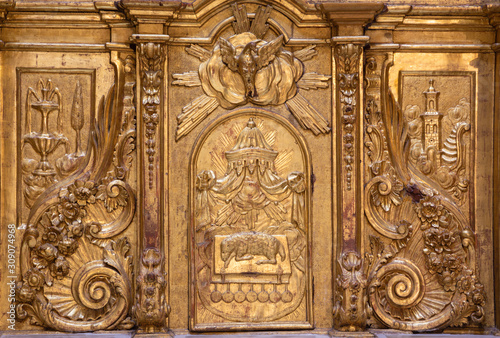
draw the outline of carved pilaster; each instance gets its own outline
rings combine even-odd
[[[362,97],[360,92],[363,79],[363,74],[360,66],[363,61],[363,47],[369,38],[363,37],[337,37],[333,38],[335,44],[333,48],[336,68],[336,91],[338,146],[337,150],[340,154],[340,162],[338,178],[340,200],[341,228],[342,237],[340,243],[342,251],[337,272],[337,282],[336,297],[334,309],[334,327],[343,331],[356,331],[365,329],[367,316],[364,299],[366,282],[362,267],[362,261],[356,239],[360,226],[360,214],[358,202],[361,198],[360,173],[360,145],[362,122],[359,103]]]
[[[163,331],[166,325],[166,318],[169,312],[165,294],[164,250],[162,237],[163,213],[163,188],[164,184],[162,176],[163,169],[160,159],[160,155],[163,151],[163,130],[161,122],[164,118],[163,106],[164,88],[164,73],[166,49],[165,43],[169,37],[164,35],[134,35],[131,40],[136,44],[137,62],[139,66],[138,74],[141,109],[139,124],[139,132],[140,162],[138,176],[140,180],[140,223],[139,236],[142,240],[140,248],[142,255],[136,283],[137,288],[136,303],[133,311],[139,327],[139,331],[150,333]]]

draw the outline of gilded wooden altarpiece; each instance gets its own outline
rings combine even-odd
[[[500,318],[499,290],[498,172],[500,68],[500,7],[492,2],[449,1],[443,3],[352,1],[206,1],[150,0],[39,2],[0,0],[0,52],[2,89],[1,198],[1,330],[81,332],[128,330],[146,335],[217,331],[294,330],[341,335],[366,335],[368,330],[389,329],[422,332],[492,333]]]

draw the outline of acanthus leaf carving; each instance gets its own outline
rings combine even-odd
[[[149,189],[152,189],[154,184],[154,177],[156,149],[156,135],[160,117],[160,99],[163,76],[163,68],[165,57],[165,45],[161,43],[147,42],[139,43],[140,52],[139,53],[142,91],[142,102],[143,112],[142,116],[145,128],[147,162],[148,160]]]
[[[337,66],[337,81],[340,93],[339,98],[340,104],[341,118],[343,133],[342,141],[343,147],[343,156],[345,172],[346,189],[351,190],[352,184],[353,166],[355,159],[355,154],[354,133],[356,122],[357,100],[359,88],[359,64],[363,47],[360,44],[348,43],[335,45],[334,54]]]
[[[162,332],[166,325],[166,319],[170,312],[170,306],[166,303],[165,292],[166,282],[164,274],[162,271],[163,257],[162,253],[157,248],[145,248],[142,254],[140,269],[137,281],[138,290],[136,294],[136,302],[132,310],[133,314],[140,326],[140,332],[151,333]]]
[[[338,260],[338,264],[340,271],[336,279],[337,288],[336,289],[336,303],[333,310],[335,325],[339,330],[351,332],[364,330],[371,313],[371,309],[368,303],[366,294],[367,280],[365,273],[362,259],[359,253],[351,251],[347,252],[343,252]]]

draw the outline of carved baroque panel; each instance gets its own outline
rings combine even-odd
[[[19,154],[23,159],[19,164],[24,179],[18,181],[18,202],[20,222],[26,222],[28,211],[40,194],[50,186],[72,174],[82,164],[87,148],[90,126],[95,114],[95,70],[89,69],[61,69],[17,68],[18,93],[17,98],[18,106],[19,136]]]
[[[310,161],[308,151],[304,141],[293,127],[278,115],[259,109],[244,109],[226,116],[209,127],[200,138],[192,155],[190,192],[192,221],[191,228],[191,313],[193,330],[222,330],[248,328],[310,328],[312,324],[310,259],[309,255],[311,230],[309,221],[310,205]]]
[[[0,275],[8,281],[0,289],[0,310],[17,329],[71,332],[126,330],[158,335],[210,331],[314,330],[334,336],[375,329],[488,333],[489,328],[500,323],[499,262],[498,198],[499,176],[500,5],[457,0],[435,5],[394,3],[284,0],[255,1],[199,0],[44,1],[8,0],[0,3],[1,151]]]
[[[401,108],[389,89],[385,76],[392,54],[381,57],[375,56],[365,69],[372,84],[377,84],[377,73],[381,80],[380,97],[376,91],[368,91],[365,119],[365,139],[366,159],[365,214],[371,231],[366,243],[366,264],[369,305],[373,314],[370,325],[374,327],[386,326],[406,330],[428,330],[468,325],[477,326],[484,321],[485,291],[478,274],[477,241],[474,231],[472,191],[474,174],[471,163],[474,154],[475,82],[474,72],[433,72],[401,71],[399,79]]]

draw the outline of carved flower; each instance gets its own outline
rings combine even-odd
[[[457,290],[461,293],[468,293],[471,289],[475,280],[475,276],[472,275],[472,271],[469,269],[464,269],[462,275],[462,276],[457,282]]]
[[[77,218],[79,214],[80,209],[78,208],[77,204],[69,202],[68,198],[64,198],[62,204],[61,202],[58,206],[58,211],[68,220],[73,220]]]
[[[471,294],[471,299],[474,304],[478,306],[484,306],[485,302],[484,286],[480,283],[475,283],[474,285],[474,289]]]
[[[455,242],[456,238],[455,234],[445,229],[439,228],[429,228],[424,233],[424,241],[426,246],[430,247],[437,253],[441,253],[444,251],[451,251],[450,245]]]
[[[303,75],[303,64],[288,51],[282,50],[277,53],[274,59],[256,71],[254,75],[249,72],[244,74],[231,70],[223,60],[223,54],[224,46],[217,44],[210,58],[199,65],[199,74],[203,89],[208,96],[217,98],[220,105],[226,109],[232,109],[237,106],[245,104],[249,102],[260,105],[279,105],[294,97],[297,91],[296,83]],[[228,42],[234,47],[236,55],[240,55],[245,48],[250,53],[255,53],[247,48],[251,45],[260,48],[269,42],[258,39],[253,33],[246,32],[229,37]],[[248,81],[255,84],[255,91],[252,95],[248,95]],[[246,83],[243,76],[247,76]]]
[[[25,275],[24,277],[25,285],[29,286],[31,289],[38,290],[44,285],[45,279],[45,278],[42,272],[41,272],[36,268],[31,268]]]
[[[82,223],[81,220],[75,220],[68,226],[68,230],[71,235],[76,237],[80,237],[83,233],[84,228]]]
[[[456,287],[455,282],[455,278],[453,278],[452,273],[449,271],[447,270],[437,277],[439,277],[439,280],[445,291],[454,291]]]
[[[57,279],[61,279],[68,275],[69,271],[69,264],[63,256],[59,256],[50,266],[51,275]]]
[[[48,262],[52,262],[53,261],[57,258],[58,254],[58,252],[57,248],[53,245],[49,243],[45,243],[40,246],[37,251],[38,251],[38,256],[42,259]]]
[[[61,238],[61,230],[58,228],[54,226],[49,226],[51,227],[46,228],[44,233],[42,236],[42,238],[44,241],[56,244]]]
[[[119,206],[124,207],[127,205],[128,193],[124,186],[124,182],[120,180],[116,180],[111,177],[105,177],[101,182],[97,189],[96,198],[103,201],[106,207],[108,212],[112,212],[112,211],[117,209]]]
[[[64,237],[59,244],[58,247],[60,253],[66,256],[68,256],[74,253],[78,247],[78,242],[72,238],[70,237]]]
[[[444,269],[443,265],[442,254],[438,254],[435,252],[430,252],[426,247],[423,252],[426,253],[427,257],[426,263],[428,268],[431,273],[442,273]]]
[[[89,203],[95,203],[95,195],[96,190],[94,181],[85,181],[78,179],[72,184],[67,187],[67,189],[61,189],[60,197],[65,197],[67,196],[70,202],[76,202],[80,206],[85,206]]]
[[[35,291],[26,284],[24,283],[19,283],[17,287],[16,296],[18,301],[22,303],[30,303],[34,300],[35,296]]]
[[[424,230],[430,226],[428,225],[438,226],[438,222],[442,214],[443,208],[438,198],[435,197],[425,196],[419,203],[416,208],[417,209],[417,213],[419,217],[422,222],[422,229]]]

